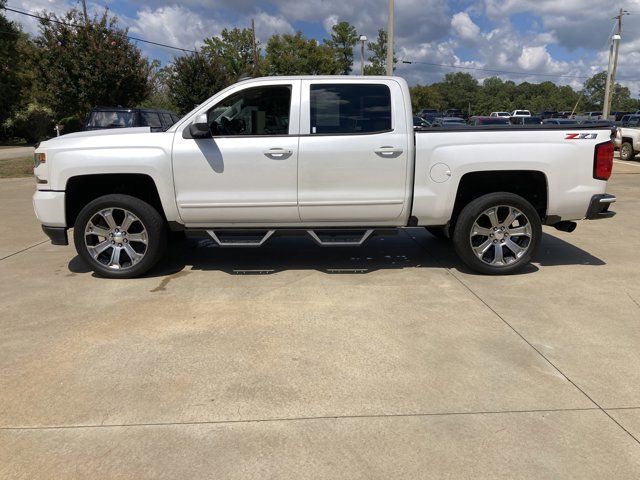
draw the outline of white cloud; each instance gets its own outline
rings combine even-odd
[[[204,38],[210,36],[212,31],[218,33],[223,25],[209,18],[205,20],[198,14],[184,7],[175,5],[160,7],[153,10],[147,7],[141,9],[137,13],[129,32],[148,40],[187,49],[199,48],[203,43]]]
[[[262,43],[266,43],[269,37],[275,34],[294,33],[295,31],[289,22],[281,15],[275,16],[262,12],[260,12],[253,16],[255,22],[256,38]],[[251,20],[248,18],[241,24],[250,25]]]
[[[459,12],[452,16],[451,25],[454,31],[461,39],[471,41],[477,41],[480,33],[480,28],[473,21],[466,12]]]
[[[338,16],[334,14],[327,17],[323,20],[323,26],[325,30],[328,34],[332,34],[332,27],[340,22],[340,21]]]
[[[41,15],[44,11],[56,13],[61,16],[72,7],[71,3],[65,0],[15,0],[10,2],[10,7],[37,15]],[[24,31],[32,35],[39,34],[39,21],[35,18],[8,11],[6,11],[6,15],[9,20],[15,21],[21,24]]]
[[[550,62],[551,58],[549,54],[544,46],[539,46],[535,47],[523,47],[522,52],[517,61],[518,66],[526,71],[533,71],[542,69]]]

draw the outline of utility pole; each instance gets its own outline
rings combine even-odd
[[[388,12],[387,35],[387,44],[386,67],[386,73],[389,77],[393,75],[393,68],[394,46],[394,0],[388,0]]]
[[[602,116],[604,120],[608,120],[610,112],[613,95],[615,91],[615,78],[617,67],[619,45],[621,40],[622,20],[622,16],[630,14],[622,8],[620,8],[619,13],[614,19],[617,19],[617,33],[613,35],[612,42],[610,46],[609,59],[605,89],[603,109],[603,113]]]
[[[253,53],[253,75],[255,78],[258,66],[258,56],[256,39],[255,30],[255,25],[253,17],[251,20],[252,37]]]
[[[359,40],[361,43],[361,70],[359,74],[364,75],[365,55],[364,53],[365,49],[365,42],[367,41],[367,37],[365,35],[361,35],[359,36]]]

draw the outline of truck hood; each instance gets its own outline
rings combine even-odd
[[[94,138],[117,135],[124,135],[147,134],[151,132],[150,127],[134,127],[130,128],[118,128],[98,130],[86,131],[65,134],[40,143],[40,147],[57,147],[68,140],[79,139],[84,139],[88,137]]]

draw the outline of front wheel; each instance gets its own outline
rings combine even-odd
[[[485,195],[474,200],[463,208],[458,218],[453,236],[454,247],[458,255],[471,269],[484,274],[511,274],[529,263],[539,244],[542,234],[541,221],[537,212],[529,202],[520,196],[505,192],[499,192]]]
[[[625,142],[621,144],[620,152],[620,156],[621,160],[629,161],[634,159],[635,155],[634,148],[633,150],[633,145],[629,142]]]
[[[164,253],[167,234],[163,218],[151,205],[135,197],[121,194],[113,194],[100,197],[92,201],[81,210],[74,225],[74,243],[78,253],[93,271],[104,277],[111,278],[129,278],[142,275],[154,266]]]

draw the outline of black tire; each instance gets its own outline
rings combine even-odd
[[[632,143],[630,142],[623,142],[620,149],[620,156],[621,160],[627,161],[631,161],[635,158],[635,154]]]
[[[447,231],[447,227],[441,226],[443,227],[425,227],[425,228],[431,235],[440,240],[449,240],[449,236]]]
[[[77,252],[93,271],[101,276],[108,278],[131,278],[143,275],[153,267],[163,255],[166,249],[167,241],[167,229],[163,218],[154,207],[135,197],[122,194],[111,194],[97,198],[86,205],[79,214],[74,225],[74,241]],[[134,264],[133,255],[117,254],[119,268],[111,267],[104,263],[105,257],[114,251],[113,247],[105,246],[106,250],[95,258],[90,252],[87,243],[96,242],[103,244],[109,240],[105,235],[94,235],[89,232],[85,242],[85,229],[89,227],[90,220],[94,224],[98,218],[106,219],[99,213],[113,208],[112,216],[118,225],[124,223],[124,218],[119,224],[116,215],[124,215],[126,210],[138,218],[131,224],[129,235],[143,232],[145,236],[144,240],[136,241],[132,239],[130,244],[142,257]],[[110,228],[103,223],[101,230],[106,231]],[[119,266],[122,260],[123,266]],[[104,237],[105,241],[99,240]],[[120,239],[118,241],[129,241]]]
[[[517,195],[505,192],[498,192],[485,195],[474,200],[465,206],[458,217],[453,234],[453,241],[456,252],[463,262],[473,270],[482,274],[497,275],[511,274],[519,270],[529,263],[539,245],[542,234],[541,220],[538,213],[528,201]],[[517,218],[518,225],[510,228],[526,226],[530,236],[514,234],[510,237],[501,232],[494,232],[490,224],[486,224],[486,230],[492,232],[490,236],[495,236],[492,241],[487,235],[471,236],[476,221],[490,221],[489,216],[483,217],[492,207],[496,207],[498,220],[505,221],[508,213],[513,209],[523,214]],[[474,251],[474,246],[471,242],[477,242],[476,249],[482,244],[489,244],[486,256],[481,259]],[[497,259],[497,246],[504,255],[504,263],[498,264],[489,264]],[[517,247],[525,248],[519,256],[514,253]],[[504,243],[503,239],[507,244],[495,246],[491,244]],[[508,246],[515,243],[513,251]],[[512,231],[507,227],[506,232]],[[509,225],[515,225],[514,221]],[[504,215],[501,220],[500,214]]]

